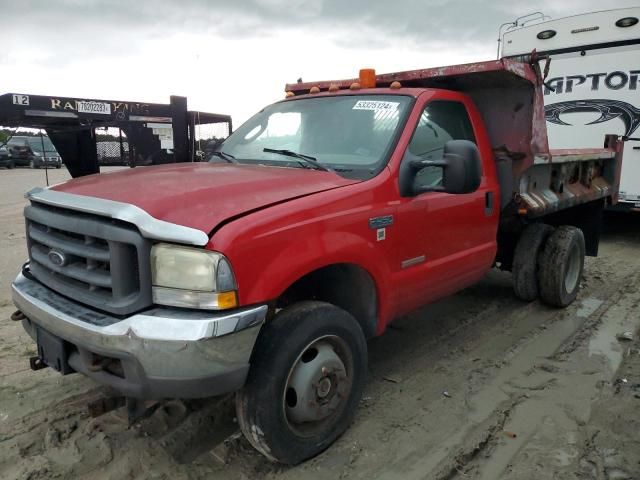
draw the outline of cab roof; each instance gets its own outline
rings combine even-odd
[[[534,69],[538,66],[509,59],[498,60],[456,65],[398,72],[376,75],[376,93],[379,93],[378,88],[389,88],[393,82],[399,82],[404,90],[431,88],[447,89],[467,92],[484,88],[509,88],[527,85],[531,86],[538,85],[539,78]],[[285,85],[285,91],[298,95],[308,94],[313,87],[318,87],[321,92],[328,91],[330,86],[337,86],[339,91],[348,90],[352,84],[360,80],[356,78],[310,82],[293,83]],[[415,93],[405,91],[404,95]],[[390,88],[390,93],[398,91]],[[363,93],[365,89],[357,91]]]

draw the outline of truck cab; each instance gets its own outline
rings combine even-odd
[[[413,88],[377,88],[310,94],[291,98],[267,107],[239,128],[235,136],[222,145],[222,151],[244,163],[290,166],[295,163],[306,169],[325,168],[353,184],[334,193],[343,197],[340,203],[319,205],[300,199],[311,208],[304,213],[311,218],[320,209],[326,208],[323,231],[306,249],[325,252],[310,265],[305,257],[303,268],[310,272],[327,265],[344,263],[346,242],[323,239],[324,235],[351,237],[354,245],[369,244],[368,250],[357,254],[361,259],[359,263],[378,284],[389,284],[379,292],[377,318],[366,330],[381,333],[386,324],[398,315],[412,310],[425,302],[438,298],[477,281],[493,263],[497,248],[498,209],[495,202],[499,195],[493,155],[480,115],[469,97],[459,92]],[[448,143],[455,140],[464,140],[474,145],[473,160],[479,162],[476,189],[464,195],[447,194],[443,181],[443,166],[427,166],[415,172],[411,162],[442,160]],[[216,241],[216,247],[233,248],[232,241],[227,244],[224,227]],[[285,153],[271,151],[284,148],[290,152],[301,152],[315,160],[307,161]],[[283,222],[294,236],[299,224],[294,218],[283,218]],[[293,256],[301,244],[281,245],[283,253],[290,249]],[[295,201],[284,213],[297,210]],[[295,278],[287,278],[280,289]],[[301,273],[296,269],[291,272],[292,277]],[[308,172],[313,176],[327,173]],[[465,226],[474,225],[471,232]],[[311,239],[301,239],[304,245]]]

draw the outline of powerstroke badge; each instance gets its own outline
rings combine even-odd
[[[374,229],[378,229],[386,227],[393,225],[393,215],[386,215],[388,216],[373,217],[369,219],[369,228]]]

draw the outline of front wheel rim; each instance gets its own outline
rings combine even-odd
[[[345,341],[338,336],[324,336],[315,340],[304,348],[293,364],[288,374],[283,394],[283,407],[285,419],[290,429],[297,435],[303,437],[313,436],[327,429],[343,411],[350,396],[353,385],[353,357]]]

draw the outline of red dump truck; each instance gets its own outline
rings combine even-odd
[[[76,179],[53,187],[29,192],[25,212],[29,260],[12,284],[16,315],[37,344],[38,356],[32,359],[33,368],[50,366],[64,374],[79,372],[120,391],[127,399],[194,398],[236,392],[237,419],[247,440],[270,459],[295,465],[327,448],[352,422],[367,377],[367,338],[382,334],[391,321],[410,311],[472,285],[494,266],[513,272],[515,295],[526,301],[540,300],[558,308],[572,303],[579,291],[585,255],[597,255],[602,207],[616,201],[622,157],[620,138],[607,135],[601,149],[548,151],[540,68],[534,57],[529,64],[504,60],[379,75],[364,69],[358,79],[286,85],[286,99],[262,109],[221,144],[210,163],[165,165]]]

